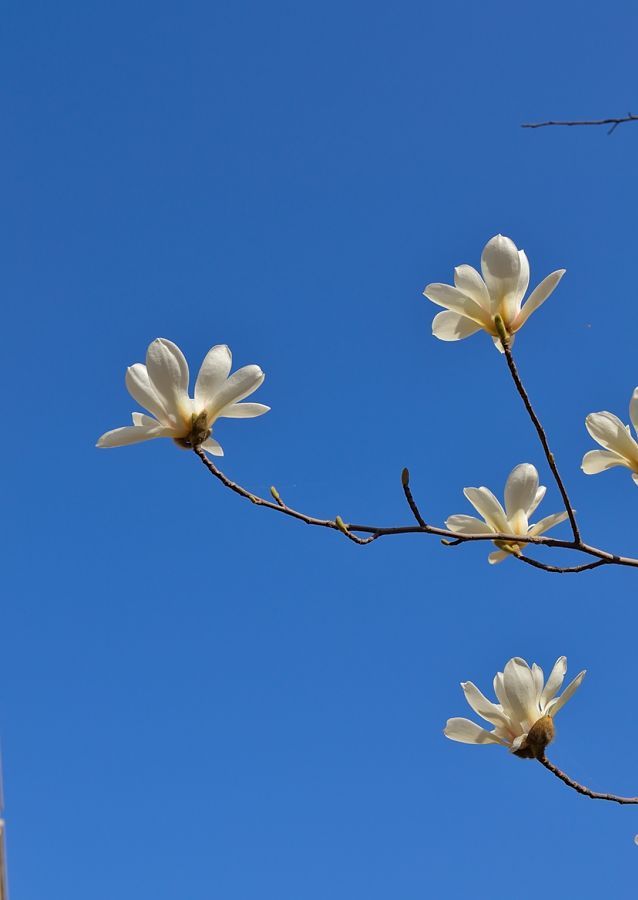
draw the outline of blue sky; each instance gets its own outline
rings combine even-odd
[[[393,524],[409,521],[399,482],[405,464],[426,517],[440,523],[453,512],[469,512],[462,486],[485,483],[500,493],[507,473],[522,460],[536,464],[548,489],[545,512],[561,508],[558,495],[500,357],[483,334],[451,346],[429,335],[435,308],[420,295],[427,281],[448,281],[455,263],[477,263],[485,240],[501,231],[529,252],[534,282],[560,266],[568,275],[516,342],[519,366],[548,429],[588,540],[636,555],[636,488],[620,469],[589,479],[578,470],[582,453],[593,446],[582,425],[587,412],[607,408],[624,417],[636,383],[635,206],[636,125],[625,126],[608,139],[603,130],[521,130],[523,121],[622,114],[634,106],[636,10],[629,3],[566,4],[370,3],[26,2],[5,9],[0,61],[3,117],[5,440],[2,450],[5,557],[0,699],[11,888],[16,899],[331,900],[477,896],[505,888],[520,897],[600,896],[634,896],[638,812],[580,798],[535,764],[493,748],[452,745],[440,733],[448,716],[467,714],[459,682],[469,678],[488,690],[494,672],[516,654],[549,668],[561,653],[588,677],[558,719],[553,761],[593,788],[637,794],[635,702],[636,573],[609,569],[574,577],[549,576],[512,562],[488,568],[485,546],[448,549],[423,536],[388,539],[364,548],[248,505],[213,482],[196,459],[165,441],[107,452],[93,449],[101,432],[126,422],[134,405],[124,389],[123,373],[158,335],[179,343],[195,370],[210,345],[227,342],[238,365],[260,363],[268,378],[254,399],[273,406],[263,419],[220,423],[225,472],[258,492],[275,483],[288,502],[316,515]]]

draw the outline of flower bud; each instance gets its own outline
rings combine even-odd
[[[529,731],[525,740],[519,749],[513,753],[522,758],[542,759],[545,754],[545,750],[548,744],[553,740],[555,732],[553,720],[550,715],[545,715],[537,721]]]

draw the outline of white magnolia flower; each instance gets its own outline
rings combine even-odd
[[[562,656],[556,662],[545,684],[542,669],[534,663],[531,668],[523,658],[513,658],[506,664],[504,671],[496,674],[493,684],[498,703],[494,703],[487,699],[472,682],[461,683],[467,702],[475,712],[495,728],[489,732],[471,720],[463,718],[452,718],[447,721],[444,731],[445,736],[456,741],[473,744],[497,743],[508,747],[511,752],[519,752],[525,756],[525,744],[528,734],[534,725],[545,716],[554,717],[580,685],[586,673],[585,669],[570,683],[560,697],[556,696],[562,685],[567,668],[567,658]]]
[[[629,425],[625,425],[618,417],[607,411],[588,414],[585,421],[587,430],[593,439],[605,449],[588,451],[583,458],[581,468],[587,474],[596,474],[616,466],[622,466],[631,469],[634,482],[638,485],[638,444],[632,435]],[[629,414],[634,428],[638,434],[638,388],[636,388],[630,400]]]
[[[515,334],[550,295],[564,274],[564,269],[556,270],[545,278],[532,292],[523,306],[522,302],[529,285],[530,269],[526,254],[518,249],[512,240],[499,234],[494,237],[486,244],[481,257],[482,276],[470,265],[460,265],[454,269],[454,286],[438,283],[428,284],[423,293],[426,297],[447,311],[435,315],[432,328],[434,336],[445,341],[461,340],[482,329],[491,335],[497,347],[502,351],[494,318],[499,314],[512,344]]]
[[[207,354],[200,369],[194,388],[194,399],[189,397],[189,370],[185,357],[175,344],[165,338],[158,338],[149,345],[145,364],[137,363],[127,369],[125,385],[132,397],[152,415],[132,412],[133,425],[115,429],[102,435],[96,445],[101,448],[116,447],[161,437],[172,438],[183,447],[200,446],[212,455],[221,456],[224,450],[210,435],[213,424],[220,417],[242,418],[259,416],[268,411],[269,407],[259,403],[239,403],[261,385],[266,377],[258,365],[245,366],[229,376],[232,359],[230,349],[225,345],[216,345]]]
[[[515,467],[508,477],[505,488],[505,510],[491,491],[485,487],[469,487],[464,489],[464,495],[483,518],[479,519],[468,515],[454,515],[448,518],[445,523],[448,529],[458,534],[469,535],[496,533],[520,535],[523,540],[514,544],[507,544],[497,541],[493,542],[500,549],[487,556],[490,564],[501,562],[511,553],[520,553],[525,545],[525,536],[539,536],[567,518],[567,512],[552,514],[531,525],[529,519],[544,497],[546,490],[545,486],[539,486],[538,472],[534,466],[526,462]]]

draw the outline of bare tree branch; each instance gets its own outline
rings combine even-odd
[[[593,791],[577,782],[571,778],[551,762],[543,755],[538,758],[538,761],[547,769],[569,787],[575,790],[582,795],[587,796],[593,799],[599,799],[614,802],[621,804],[638,804],[638,797],[629,798],[607,793],[602,793]]]
[[[543,536],[525,536],[502,533],[461,535],[446,529],[427,524],[419,525],[382,526],[363,524],[347,523],[339,515],[332,519],[322,519],[305,514],[288,506],[277,493],[278,500],[274,502],[262,498],[229,479],[212,461],[199,445],[193,449],[207,470],[227,488],[255,505],[265,507],[311,525],[326,528],[340,532],[355,544],[368,544],[382,537],[407,534],[425,534],[437,536],[448,546],[485,541],[509,544],[529,544],[574,551],[595,558],[598,563],[564,568],[547,565],[516,554],[514,558],[545,571],[559,573],[585,571],[607,564],[638,568],[638,559],[620,556],[577,540],[567,540]]]
[[[496,316],[495,322],[503,348],[505,357],[516,388],[523,401],[524,405],[537,432],[547,460],[560,492],[569,518],[575,542],[580,544],[581,538],[574,512],[565,486],[556,464],[554,456],[550,449],[547,437],[543,427],[533,407],[530,399],[519,375],[511,350],[510,339],[505,329],[504,323],[500,316]]]
[[[615,118],[609,118],[594,120],[574,120],[560,121],[552,120],[535,123],[525,123],[520,126],[523,128],[534,129],[548,127],[598,126],[611,125],[607,133],[609,136],[621,124],[634,121],[638,121],[638,116],[628,111],[627,116]]]

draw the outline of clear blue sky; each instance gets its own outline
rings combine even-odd
[[[452,346],[430,337],[434,307],[420,296],[427,281],[449,281],[453,264],[478,261],[483,243],[497,231],[509,235],[530,254],[533,281],[562,266],[568,275],[517,340],[519,364],[554,442],[587,538],[619,552],[638,553],[637,490],[621,469],[588,479],[578,470],[582,453],[593,446],[582,425],[586,412],[609,408],[623,417],[638,376],[636,349],[636,125],[627,125],[608,139],[603,130],[523,131],[521,121],[636,112],[635,8],[611,1],[588,10],[579,3],[371,3],[25,2],[5,7],[0,62],[3,133],[3,315],[5,398],[2,637],[0,698],[12,895],[18,900],[334,900],[487,896],[495,891],[542,897],[635,897],[637,810],[581,799],[533,762],[516,760],[498,748],[455,745],[441,736],[446,717],[468,713],[458,682],[469,678],[488,690],[494,672],[515,654],[548,667],[566,653],[571,675],[587,667],[585,684],[559,716],[553,761],[594,788],[637,794],[635,681],[638,575],[618,569],[561,579],[509,562],[488,568],[485,546],[444,549],[432,538],[387,539],[365,549],[252,507],[215,484],[196,459],[166,441],[109,451],[93,449],[101,432],[125,423],[134,405],[123,387],[124,371],[157,335],[178,342],[195,368],[210,345],[230,343],[237,364],[260,363],[268,377],[255,398],[273,410],[257,421],[223,421],[218,428],[228,475],[263,493],[274,482],[288,501],[314,514],[386,523],[409,522],[399,483],[405,464],[424,512],[432,520],[471,510],[460,494],[464,485],[487,484],[497,491],[516,462],[534,462],[549,486],[544,512],[558,511],[559,499],[498,354],[483,334]]]

